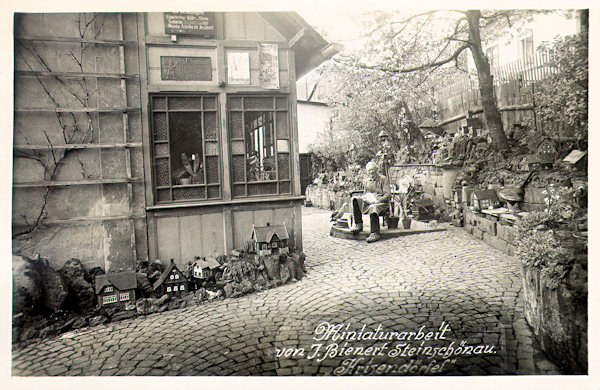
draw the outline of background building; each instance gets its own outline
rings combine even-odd
[[[229,250],[243,247],[250,236],[252,225],[287,224],[292,245],[301,249],[301,192],[295,80],[334,54],[336,49],[294,12],[259,13],[255,12],[197,13],[16,14],[15,21],[15,86],[13,220],[14,249],[29,255],[38,253],[58,264],[77,256],[87,267],[100,266],[107,271],[135,269],[137,259],[173,259],[180,265],[197,256],[219,255]]]

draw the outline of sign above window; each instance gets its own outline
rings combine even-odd
[[[165,34],[197,35],[207,37],[215,37],[215,31],[214,12],[164,12]]]
[[[210,57],[193,57],[171,56],[161,56],[161,80],[168,80],[191,81],[212,81],[212,66]]]

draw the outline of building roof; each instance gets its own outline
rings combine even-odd
[[[117,273],[112,273],[95,276],[95,288],[96,294],[99,294],[104,287],[108,285],[112,285],[121,291],[137,288],[137,280],[135,272],[121,272]]]
[[[193,262],[192,266],[197,266],[201,268],[202,269],[207,268],[212,269],[220,267],[220,265],[216,259],[212,256],[208,256],[207,258],[198,258]]]
[[[175,267],[177,269],[181,274],[181,272],[176,266],[173,259],[171,259],[170,263],[157,281],[154,283],[153,288],[154,289],[158,288],[167,278]]]
[[[273,235],[277,235],[280,240],[289,239],[289,236],[285,225],[270,225],[272,226],[254,227],[253,230],[253,238],[258,242],[270,242],[273,236]]]
[[[547,142],[554,143],[554,142],[551,138],[547,137],[544,137],[536,143],[536,147],[539,147],[542,143]]]
[[[572,150],[563,160],[563,161],[571,164],[575,164],[578,162],[585,156],[587,152],[578,150]]]
[[[307,73],[332,57],[344,48],[336,43],[330,43],[326,40],[296,12],[258,12],[262,17],[285,37],[291,45],[295,53],[295,59],[296,79],[298,79]]]
[[[496,191],[492,189],[487,189],[489,190],[477,190],[473,191],[473,196],[475,196],[479,199],[491,199],[497,201],[499,201]]]

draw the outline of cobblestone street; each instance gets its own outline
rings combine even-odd
[[[522,312],[520,268],[518,261],[474,238],[461,229],[450,227],[445,231],[394,238],[370,244],[329,237],[329,212],[313,208],[303,208],[303,237],[307,274],[302,280],[269,290],[248,295],[75,331],[30,345],[13,353],[12,376],[111,375],[440,375],[559,374],[556,368],[538,351]]]

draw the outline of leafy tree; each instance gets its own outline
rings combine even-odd
[[[420,73],[422,79],[430,78],[433,71],[447,70],[450,65],[459,70],[466,60],[463,53],[470,52],[475,63],[481,96],[484,117],[492,140],[492,147],[499,150],[505,150],[509,147],[495,98],[489,60],[483,51],[482,42],[500,35],[510,27],[514,27],[532,19],[536,13],[544,13],[552,11],[538,10],[460,10],[440,11],[436,10],[405,16],[400,13],[380,13],[376,19],[378,26],[373,32],[379,37],[374,46],[381,49],[381,54],[359,64],[362,68],[377,70],[390,74]]]
[[[325,67],[322,72],[334,80],[335,87],[328,96],[328,102],[333,112],[333,116],[330,128],[318,135],[317,140],[311,147],[316,154],[330,159],[343,154],[348,162],[361,164],[375,157],[382,147],[379,136],[382,131],[389,137],[391,149],[401,152],[405,159],[417,159],[428,151],[428,146],[416,124],[434,116],[434,95],[431,80],[419,80],[419,75],[389,74],[359,66],[359,60],[372,55],[371,48],[352,57],[347,56]]]
[[[588,104],[588,39],[587,34],[583,33],[557,39],[551,44],[542,47],[550,52],[548,65],[553,69],[551,76],[538,86],[535,97],[538,115],[547,123],[564,124],[580,140],[587,140]]]

